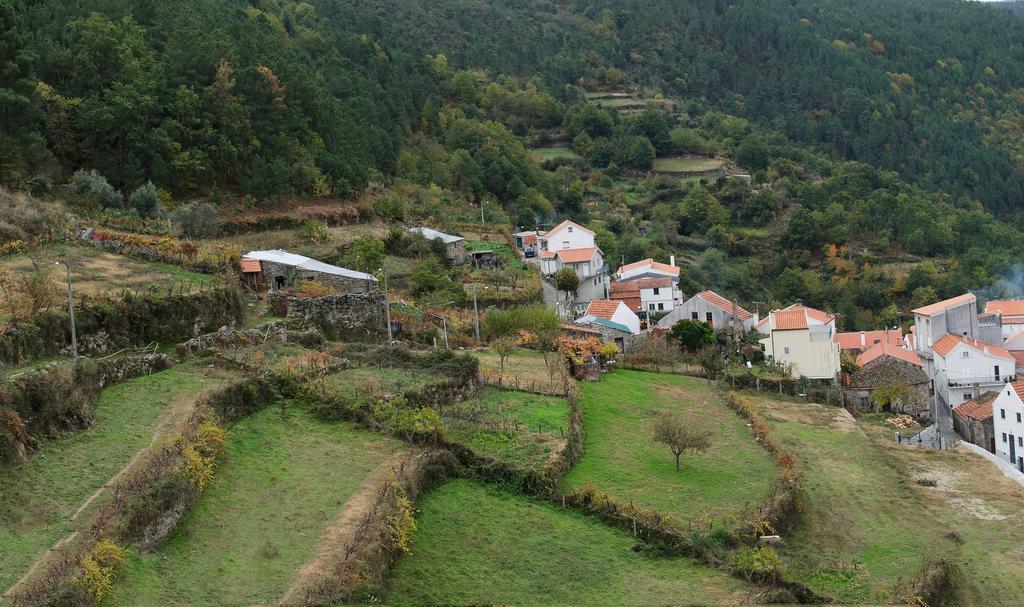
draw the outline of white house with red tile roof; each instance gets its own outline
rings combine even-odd
[[[594,300],[589,303],[585,315],[576,322],[583,324],[589,324],[593,319],[602,320],[619,326],[611,328],[623,327],[631,334],[635,335],[640,333],[640,319],[623,301],[607,300]],[[607,324],[598,322],[599,325],[608,326]]]
[[[977,301],[971,292],[912,310],[915,320],[915,348],[926,360],[930,358],[933,344],[949,334],[977,339],[979,335]]]
[[[1024,399],[1024,381],[1004,384],[1000,389],[999,395],[992,401],[994,438],[995,442],[995,455],[1000,459],[1010,464],[1020,471],[1024,473]]]
[[[812,379],[835,379],[840,371],[840,353],[838,344],[835,339],[835,331],[834,316],[799,304],[783,310],[771,311],[764,326],[768,336],[760,340],[766,356],[786,366],[793,377],[806,377]]]
[[[904,347],[904,337],[899,329],[886,329],[882,330],[837,333],[836,339],[842,352],[849,351],[855,353],[863,352],[880,343],[886,343],[898,347]]]
[[[610,299],[622,301],[641,316],[652,316],[669,312],[679,303],[679,292],[671,278],[667,277],[649,278],[625,281],[613,281],[610,286]]]
[[[608,291],[607,273],[602,251],[596,245],[594,232],[570,220],[565,220],[542,236],[538,235],[539,247],[538,259],[542,274],[549,276],[564,268],[572,269],[581,279],[574,301],[567,305],[579,312],[585,304],[593,300],[606,298]],[[559,312],[568,315],[567,310],[563,309]]]
[[[1001,322],[1001,333],[1004,340],[1019,334],[1024,333],[1024,300],[1018,299],[1011,300],[991,300],[986,303],[985,312],[999,314]]]
[[[656,278],[665,277],[673,279],[673,281],[678,282],[680,273],[680,269],[675,263],[675,257],[671,255],[669,264],[662,263],[649,258],[620,266],[616,272],[617,280],[624,281],[648,278]]]
[[[997,390],[1008,380],[1014,379],[1016,375],[1016,359],[1006,350],[1000,346],[953,334],[946,334],[932,345],[934,372],[932,378],[936,394],[947,406],[951,407],[967,401],[988,390]]]
[[[717,329],[732,326],[748,331],[752,329],[756,321],[756,317],[737,303],[709,290],[705,290],[695,295],[675,308],[672,312],[661,319],[658,323],[658,328],[669,329],[679,321],[686,319],[707,324],[713,329]]]
[[[785,312],[794,311],[804,311],[807,322],[811,325],[832,325],[833,332],[835,329],[835,316],[827,312],[810,307],[800,303],[795,303],[775,312],[781,311]],[[769,315],[754,324],[754,328],[763,334],[770,335]]]

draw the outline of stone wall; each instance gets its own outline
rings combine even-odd
[[[891,356],[883,356],[868,363],[852,374],[850,384],[844,389],[847,402],[855,406],[858,410],[865,411],[873,409],[871,396],[877,388],[891,386],[907,386],[910,394],[908,398],[892,407],[894,413],[908,414],[920,419],[930,417],[930,404],[929,379],[922,368]]]
[[[238,346],[259,345],[266,342],[297,343],[306,347],[317,348],[323,344],[324,340],[322,335],[314,329],[309,329],[301,331],[290,330],[283,321],[275,321],[256,327],[248,329],[235,329],[225,326],[216,331],[196,337],[178,345],[177,350],[178,356],[183,357],[199,353],[206,350],[217,350],[229,347]]]
[[[349,293],[312,298],[288,297],[287,318],[295,320],[301,320],[319,328],[327,338],[349,341],[378,341],[386,336],[385,297],[380,291],[367,293]]]
[[[978,446],[990,452],[994,444],[994,423],[991,417],[983,421],[969,417],[959,415],[954,412],[953,419],[954,430],[966,441]]]
[[[379,282],[352,278],[319,272],[304,270],[276,262],[261,261],[261,281],[264,288],[276,289],[275,278],[280,277],[284,278],[286,284],[298,280],[312,280],[326,285],[342,293],[363,293],[379,291]]]

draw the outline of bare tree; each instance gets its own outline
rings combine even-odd
[[[705,346],[699,353],[697,359],[699,364],[707,379],[709,384],[714,380],[717,380],[725,367],[722,350],[715,346]]]
[[[675,457],[676,472],[680,471],[680,458],[682,453],[687,451],[700,452],[709,448],[711,443],[706,430],[693,420],[685,418],[677,414],[665,414],[658,417],[654,426],[654,441],[667,445]]]
[[[506,362],[509,356],[516,348],[516,343],[512,338],[506,337],[501,337],[496,339],[492,342],[491,347],[495,353],[499,356],[500,367],[499,384],[504,376]]]

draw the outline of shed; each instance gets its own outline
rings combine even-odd
[[[425,238],[429,240],[436,240],[442,242],[445,247],[447,256],[453,263],[460,264],[465,263],[467,259],[465,245],[465,239],[460,236],[451,235],[428,227],[412,227],[407,229],[408,232],[420,234]]]

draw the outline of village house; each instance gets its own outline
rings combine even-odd
[[[997,397],[992,401],[993,419],[993,435],[995,439],[995,453],[997,457],[1013,465],[1020,471],[1024,472],[1024,403],[1021,398],[1024,393],[1024,382],[1007,383],[1001,388]]]
[[[602,341],[616,344],[622,352],[629,352],[636,337],[640,332],[640,318],[630,310],[626,304],[620,301],[604,300],[596,300],[590,302],[584,315],[573,323],[579,326],[586,327],[600,332]]]
[[[947,334],[933,344],[932,348],[935,373],[932,378],[936,397],[941,405],[951,407],[970,400],[989,390],[999,390],[1005,381],[1013,381],[1016,374],[1016,362],[1013,356],[1002,347],[967,337]]]
[[[986,302],[985,312],[1000,315],[1001,334],[1003,339],[1008,339],[1024,332],[1024,300],[1018,299],[1011,300],[994,300]]]
[[[931,379],[935,380],[935,371],[933,345],[948,334],[978,339],[979,335],[978,314],[976,297],[969,292],[959,296],[912,310],[914,315],[913,342],[915,350],[921,357],[925,365],[925,370]]]
[[[964,440],[983,448],[990,452],[995,453],[995,440],[992,402],[1000,392],[988,391],[978,397],[961,404],[953,409],[953,419],[954,429]]]
[[[760,340],[766,356],[790,369],[791,376],[813,379],[836,379],[840,371],[839,347],[835,340],[835,317],[825,312],[797,304],[785,309],[770,312],[763,326],[762,332],[767,332],[767,337]]]
[[[650,317],[671,311],[677,303],[676,294],[678,293],[672,280],[666,276],[659,278],[647,278],[625,281],[613,281],[610,286],[610,299],[622,301],[632,310],[642,317]]]
[[[574,304],[580,306],[594,300],[606,298],[608,289],[607,276],[603,254],[595,244],[595,233],[567,219],[539,238],[539,256],[541,272],[548,277],[565,268],[572,269],[580,279]]]
[[[267,250],[265,251],[252,251],[244,255],[241,263],[243,276],[258,289],[282,290],[300,280],[310,280],[325,284],[339,293],[354,293],[375,291],[379,290],[378,280],[373,275],[331,265],[300,255],[281,250]]]
[[[467,260],[467,254],[465,244],[465,239],[462,237],[448,234],[426,227],[411,227],[406,230],[410,233],[416,233],[421,235],[428,240],[436,240],[442,242],[445,246],[447,258],[454,264],[464,264]]]
[[[655,278],[671,278],[674,284],[678,284],[680,272],[680,268],[675,265],[675,256],[671,256],[669,264],[657,262],[650,258],[624,265],[618,268],[616,275],[617,280],[622,281],[626,281]]]
[[[514,234],[515,246],[523,252],[525,258],[535,258],[539,251],[539,245],[540,239],[547,233],[539,230],[531,230],[518,232]]]
[[[841,352],[848,352],[856,355],[869,349],[878,344],[885,343],[897,347],[905,347],[904,337],[899,329],[884,329],[884,330],[849,332],[841,332],[835,336]]]
[[[893,388],[895,399],[883,408],[896,413],[911,415],[919,419],[931,418],[931,399],[929,378],[924,371],[922,362],[916,353],[890,341],[879,341],[858,355],[856,360],[858,367],[850,376],[844,387],[845,399],[861,411],[872,411],[876,405],[876,390]]]
[[[704,290],[674,308],[671,313],[662,318],[658,323],[658,329],[671,329],[678,321],[686,319],[707,324],[711,329],[718,329],[732,326],[738,330],[750,331],[757,320],[755,316],[735,302],[709,290]]]

